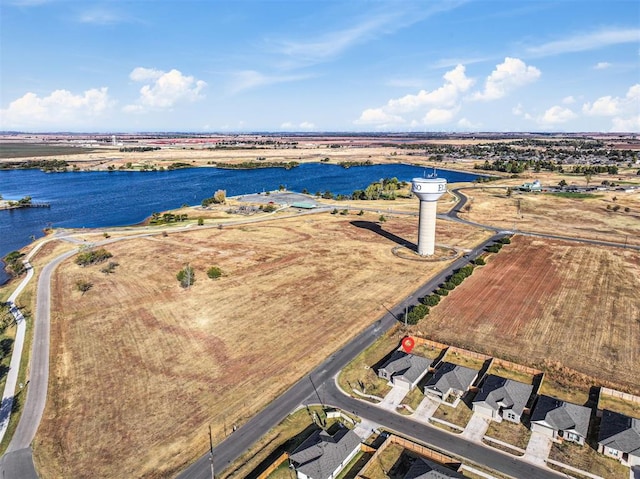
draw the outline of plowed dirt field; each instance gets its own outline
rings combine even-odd
[[[640,345],[640,252],[618,248],[608,248],[515,236],[511,245],[507,245],[484,266],[478,269],[436,307],[418,326],[429,337],[446,343],[464,346],[472,350],[515,360],[520,363],[536,366],[548,362],[565,366],[592,377],[617,384],[639,393]]]

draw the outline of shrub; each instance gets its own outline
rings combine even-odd
[[[415,325],[429,313],[429,307],[423,304],[418,304],[411,308],[407,315],[406,320],[407,324]]]
[[[223,274],[223,272],[220,267],[215,266],[211,266],[207,271],[207,276],[212,279],[216,279],[220,278]]]
[[[454,289],[455,289],[456,286],[457,285],[450,281],[447,281],[440,286],[445,289],[450,291]]]
[[[267,204],[262,206],[262,211],[266,213],[270,213],[275,211],[277,208],[278,207],[274,204]]]
[[[109,274],[114,272],[116,267],[120,265],[116,262],[112,262],[114,261],[110,262],[109,261],[108,265],[100,270],[102,273]]]
[[[504,237],[498,240],[498,242],[502,244],[510,244],[511,242],[510,238],[508,237]]]
[[[84,296],[84,293],[88,291],[93,287],[93,283],[87,280],[81,279],[80,279],[76,281],[76,287]]]
[[[442,288],[439,288],[434,291],[435,295],[436,294],[443,297],[443,296],[447,296],[449,293],[450,292],[446,289]]]
[[[474,263],[479,266],[485,265],[486,263],[486,261],[481,257],[474,259]]]
[[[332,213],[333,215],[338,214],[338,210],[339,209],[335,208],[331,211],[331,215]]]
[[[348,210],[346,209],[344,209],[340,211],[340,215],[348,215]]]
[[[75,261],[77,265],[85,266],[102,262],[112,257],[112,254],[103,248],[101,248],[94,250],[90,250],[79,253]]]
[[[499,252],[501,248],[501,244],[493,244],[495,245],[488,246],[486,247],[486,251],[492,253],[497,253]]]
[[[422,298],[421,302],[426,305],[432,307],[437,305],[440,301],[440,296],[437,294],[432,294],[428,296],[423,298]]]
[[[199,217],[197,221],[197,223],[200,227],[201,226],[204,224],[204,219],[201,217]]]

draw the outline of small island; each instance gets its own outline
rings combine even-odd
[[[31,196],[26,196],[18,200],[4,200],[0,194],[0,210],[5,210],[22,208],[41,207],[50,207],[50,203],[37,202],[33,202]]]

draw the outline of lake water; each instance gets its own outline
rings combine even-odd
[[[50,202],[51,208],[30,208],[0,211],[0,258],[28,244],[33,236],[41,237],[46,226],[82,228],[131,225],[142,221],[152,213],[177,208],[184,204],[196,205],[219,189],[226,190],[228,196],[275,190],[281,185],[292,191],[307,190],[312,193],[328,190],[335,194],[349,194],[382,178],[395,177],[404,181],[431,173],[431,169],[401,164],[378,165],[346,168],[319,163],[306,163],[290,170],[275,168],[248,170],[232,170],[212,168],[193,168],[170,171],[142,172],[81,172],[45,173],[38,170],[0,170],[0,194],[6,199],[16,200],[29,195],[35,202]],[[438,175],[451,182],[472,181],[477,175],[439,169]],[[0,285],[9,279],[0,267]]]

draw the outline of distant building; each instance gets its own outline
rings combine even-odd
[[[535,432],[539,432],[547,436],[551,437],[556,441],[567,440],[584,446],[587,437],[591,413],[591,409],[586,407],[562,401],[552,397],[541,395],[538,400],[531,416],[531,430]]]
[[[411,390],[416,387],[418,383],[427,373],[432,360],[419,356],[405,353],[404,351],[396,350],[391,356],[378,370],[378,376],[393,383],[394,386],[404,386]]]
[[[640,466],[640,419],[634,418],[605,409],[602,415],[598,440],[598,451],[604,455],[618,459],[623,464],[629,466]]]
[[[289,460],[296,472],[298,479],[334,479],[359,451],[361,443],[360,439],[353,431],[346,428],[341,428],[332,435],[323,430],[317,430],[300,445],[290,456]]]
[[[493,375],[488,375],[485,380],[480,390],[473,401],[473,411],[479,413],[499,422],[503,419],[516,423],[519,423],[534,386]]]
[[[535,181],[529,183],[525,183],[515,189],[522,191],[532,192],[530,191],[537,192],[542,191],[542,186],[539,180],[533,180]]]

